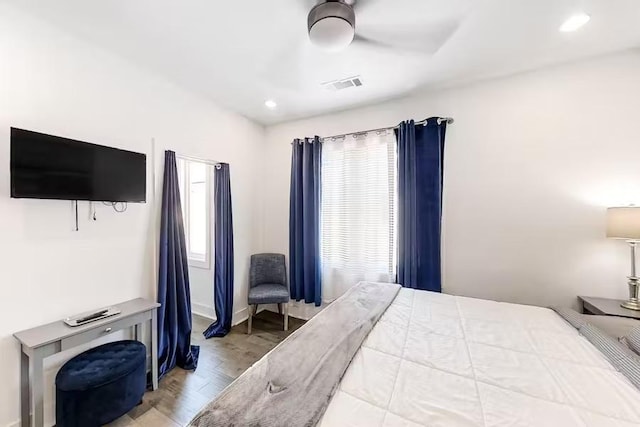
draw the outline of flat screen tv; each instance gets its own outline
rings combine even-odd
[[[146,155],[142,154],[16,128],[11,128],[11,152],[10,156],[11,182],[11,198],[22,198],[78,200],[116,202],[146,202]]]

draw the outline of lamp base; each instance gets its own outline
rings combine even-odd
[[[629,240],[628,242],[630,247],[631,263],[631,274],[627,277],[628,281],[629,299],[621,304],[622,307],[631,310],[640,311],[640,297],[639,293],[640,289],[640,278],[636,276],[636,247],[638,242],[635,240]]]
[[[640,302],[637,300],[629,300],[622,303],[621,302],[621,307],[632,310],[639,311],[640,311]]]

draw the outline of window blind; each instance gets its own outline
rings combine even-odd
[[[397,166],[396,139],[392,130],[349,136],[335,141],[326,139],[323,144],[322,165],[321,245],[323,296],[324,301],[332,301],[361,280],[388,282],[394,282],[396,275],[396,256]]]

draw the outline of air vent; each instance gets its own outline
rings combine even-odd
[[[362,80],[360,76],[354,76],[356,77],[351,77],[344,79],[338,80],[322,83],[322,85],[326,90],[333,91],[337,91],[355,87],[363,86]]]

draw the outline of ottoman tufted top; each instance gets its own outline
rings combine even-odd
[[[76,356],[64,364],[56,376],[56,386],[59,390],[68,391],[82,391],[98,387],[127,375],[142,363],[146,363],[146,346],[139,341],[125,340],[105,344],[91,349]]]

